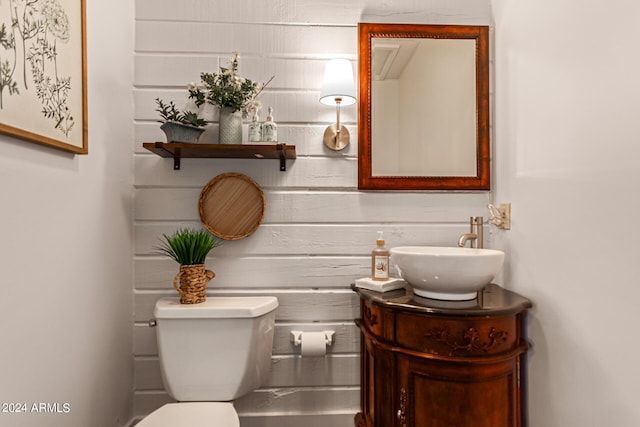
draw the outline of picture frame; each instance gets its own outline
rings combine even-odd
[[[5,0],[0,3],[0,132],[20,139],[77,154],[88,154],[86,31],[86,9],[85,0]]]

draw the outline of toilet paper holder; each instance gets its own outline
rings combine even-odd
[[[301,346],[302,342],[302,337],[303,331],[296,330],[292,330],[290,334],[290,341],[296,346]],[[325,342],[327,346],[331,346],[334,342],[335,338],[335,331],[329,330],[325,330],[321,332],[323,332],[325,336]],[[318,331],[312,331],[315,332],[320,332]]]

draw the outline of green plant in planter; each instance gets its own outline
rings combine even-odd
[[[204,264],[209,251],[218,245],[218,240],[205,230],[194,230],[188,229],[179,229],[172,235],[163,234],[163,239],[160,246],[155,247],[160,253],[173,259],[180,264],[180,269],[173,281],[173,286],[180,295],[180,304],[196,304],[206,301],[206,284],[216,276],[212,270],[206,270]]]
[[[185,110],[181,111],[177,108],[173,101],[170,101],[167,105],[161,98],[156,98],[155,100],[158,107],[155,111],[159,113],[162,119],[157,121],[161,123],[174,122],[198,127],[207,126],[207,121],[199,117],[198,113]]]
[[[206,130],[202,127],[207,125],[207,121],[199,117],[198,113],[185,110],[181,112],[176,106],[172,100],[167,104],[159,98],[155,98],[158,106],[156,110],[160,115],[162,119],[157,121],[163,124],[160,127],[165,134],[167,142],[186,143],[195,143]]]
[[[194,84],[190,84],[188,88],[189,94],[189,98],[194,100],[195,105],[199,107],[205,103],[221,107],[228,107],[233,112],[241,110],[245,113],[259,107],[259,103],[256,99],[259,95],[276,76],[272,76],[266,83],[258,83],[239,75],[238,69],[240,56],[239,52],[233,52],[233,56],[231,60],[230,67],[220,67],[219,73],[212,73],[202,72],[200,76],[203,90],[198,87]]]
[[[218,240],[206,230],[194,230],[188,229],[178,229],[175,233],[169,236],[163,233],[163,239],[160,246],[155,247],[160,253],[173,259],[181,265],[193,265],[204,264],[206,258],[208,254],[214,247],[218,246]]]

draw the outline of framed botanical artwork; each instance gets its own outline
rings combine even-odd
[[[25,140],[80,154],[88,154],[87,120],[85,0],[0,0],[0,132]]]

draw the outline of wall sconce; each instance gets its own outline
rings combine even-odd
[[[347,128],[341,125],[340,120],[340,107],[354,104],[356,100],[353,71],[351,62],[345,59],[333,59],[326,64],[321,94],[319,99],[322,104],[336,106],[336,124],[328,126],[324,133],[323,141],[326,146],[333,150],[342,150],[349,144],[350,136]]]

